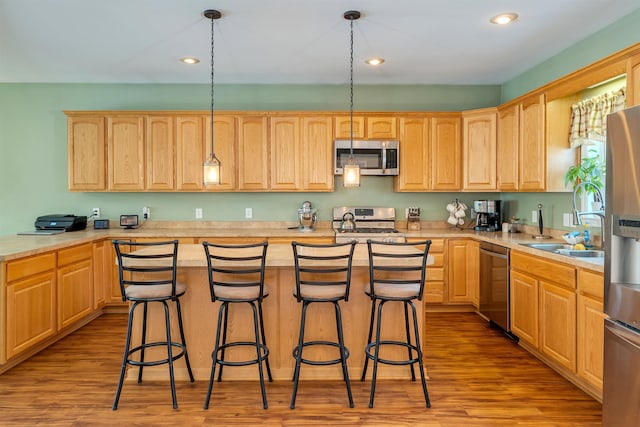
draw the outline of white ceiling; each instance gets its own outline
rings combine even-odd
[[[356,84],[500,84],[507,81],[639,8],[637,0],[341,0],[0,0],[0,82],[205,83],[210,79],[210,21],[201,14],[206,9],[221,10],[223,17],[215,22],[215,83],[242,83],[341,84],[349,82],[349,22],[342,17],[346,10],[359,10],[363,17],[354,23],[354,79]],[[489,24],[489,18],[502,12],[517,12],[521,18],[509,27]],[[370,56],[382,56],[387,62],[376,69],[363,63]],[[202,60],[198,65],[188,66],[178,61],[183,56],[196,56]]]

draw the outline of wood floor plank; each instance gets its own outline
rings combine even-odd
[[[258,381],[225,381],[215,384],[210,409],[206,411],[202,409],[207,384],[203,380],[195,383],[179,382],[176,387],[180,409],[173,411],[168,383],[161,382],[125,383],[118,411],[112,411],[111,406],[118,378],[125,329],[126,315],[106,314],[0,377],[0,425],[95,426],[129,425],[250,426],[432,426],[436,427],[515,426],[601,426],[601,405],[494,329],[473,313],[428,313],[424,339],[426,343],[426,364],[429,375],[428,383],[432,408],[426,409],[419,382],[383,380],[378,382],[374,409],[367,408],[370,383],[351,378],[355,408],[348,407],[345,387],[343,381],[301,381],[295,411],[288,408],[292,384],[287,380],[267,384],[269,410],[262,409]]]

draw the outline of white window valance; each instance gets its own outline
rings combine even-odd
[[[606,139],[606,115],[616,112],[625,108],[626,100],[626,91],[624,87],[618,90],[581,101],[572,105],[572,109],[570,131],[570,147],[577,147],[588,141],[597,141],[604,142]]]

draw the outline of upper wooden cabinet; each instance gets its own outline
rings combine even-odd
[[[146,177],[147,189],[161,191],[172,190],[175,185],[175,157],[176,151],[174,133],[173,117],[169,116],[150,116],[146,118],[146,131],[145,135],[146,143],[146,167],[147,175]]]
[[[68,186],[71,191],[101,191],[106,189],[105,133],[104,116],[73,116],[68,118]]]
[[[194,191],[203,189],[203,164],[205,156],[204,152],[204,120],[203,116],[190,116],[178,116],[175,118],[176,124],[176,139],[177,153],[176,158],[177,186],[177,190]]]
[[[497,154],[497,189],[500,191],[517,191],[519,187],[519,112],[520,110],[518,105],[513,105],[498,110]]]
[[[270,117],[270,142],[271,146],[270,159],[270,189],[275,190],[288,190],[293,191],[301,188],[301,166],[302,160],[300,154],[300,121],[298,117]]]
[[[267,190],[269,185],[268,177],[269,155],[268,122],[266,116],[249,116],[238,118],[238,188],[241,190]]]
[[[145,189],[145,163],[144,116],[115,116],[107,116],[108,180],[108,189],[115,191],[137,191]]]
[[[229,191],[237,188],[237,149],[236,126],[236,117],[229,115],[214,115],[214,151],[221,164],[220,175],[220,184],[210,185],[206,186],[206,191]],[[209,115],[205,120],[204,154],[207,159],[211,153],[211,118]]]
[[[524,99],[519,105],[520,113],[519,128],[519,191],[544,191],[546,184],[546,152],[545,129],[545,106],[544,95],[540,95]]]
[[[454,117],[435,117],[431,119],[431,189],[436,190],[455,191],[461,189],[461,169],[462,165],[461,148],[461,119],[458,114]]]
[[[353,116],[353,139],[397,139],[396,117],[390,116]],[[349,139],[351,130],[350,120],[350,116],[337,116],[335,119],[335,133],[336,139]]]
[[[493,108],[463,112],[463,189],[475,191],[496,191],[496,158],[497,136],[497,110]]]
[[[306,117],[302,116],[302,130],[300,144],[300,152],[302,156],[302,162],[303,190],[310,191],[333,191],[334,187],[333,164],[333,143],[332,120],[332,116],[320,116]]]
[[[399,117],[399,132],[401,144],[399,154],[400,174],[394,178],[395,191],[424,191],[430,189],[430,158],[431,154],[430,149],[430,119],[422,117]]]
[[[638,105],[640,105],[640,54],[636,54],[627,59],[627,67],[626,76],[627,86],[626,99],[628,107]]]

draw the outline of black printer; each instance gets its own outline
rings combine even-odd
[[[51,214],[49,215],[39,216],[35,223],[36,230],[59,230],[70,231],[85,230],[87,223],[87,216],[78,216],[71,214]]]

